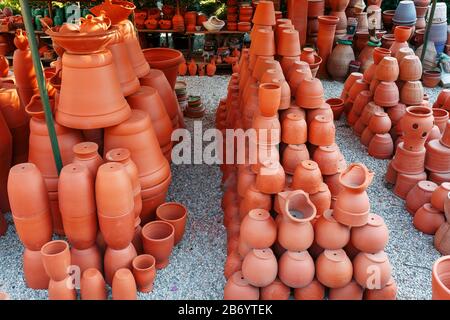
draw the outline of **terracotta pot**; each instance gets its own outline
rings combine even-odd
[[[155,258],[152,256],[147,254],[143,254],[136,257],[132,260],[133,274],[139,291],[144,293],[153,291],[153,282],[156,276],[155,262]]]
[[[125,268],[121,268],[115,272],[114,277],[112,283],[112,300],[137,300],[137,292],[136,283],[132,273],[129,269]]]
[[[353,279],[350,283],[343,287],[339,288],[331,288],[329,292],[329,299],[332,300],[362,300],[363,298],[363,290]]]
[[[94,268],[101,271],[103,270],[103,260],[102,253],[96,244],[93,244],[90,248],[84,249],[78,249],[72,246],[70,250],[71,252],[71,264],[79,267],[81,272],[83,272],[90,268]]]
[[[280,105],[281,95],[281,86],[276,84],[268,83],[264,83],[259,86],[259,92],[258,90],[260,105],[259,103],[259,108],[262,115],[268,117],[275,116],[278,109]]]
[[[376,47],[373,51],[373,56],[374,64],[377,65],[381,62],[384,57],[388,57],[391,56],[391,52],[388,49],[380,47]]]
[[[383,250],[387,244],[389,237],[389,232],[383,218],[375,214],[370,214],[368,222],[366,225],[359,227],[352,228],[351,233],[351,241],[353,246],[357,249],[361,251],[371,253],[375,253]]]
[[[406,208],[409,213],[414,216],[417,210],[425,204],[431,202],[431,196],[438,186],[434,182],[425,180],[423,181],[419,181],[408,193],[406,197]]]
[[[323,214],[326,210],[330,209],[332,202],[332,198],[331,193],[327,185],[328,184],[322,183],[319,192],[310,195],[310,199],[312,203],[313,203],[317,210],[317,214],[318,216]]]
[[[81,300],[106,300],[107,298],[105,282],[103,276],[100,271],[94,268],[90,268],[85,270],[82,274],[80,285]]]
[[[354,164],[349,165],[341,174],[339,180],[343,188],[339,194],[334,209],[334,216],[337,221],[345,225],[351,226],[353,227],[365,225],[368,220],[368,215],[370,211],[370,205],[366,190],[373,178],[374,173],[370,171],[362,164]]]
[[[389,159],[392,157],[394,150],[394,143],[390,134],[388,132],[383,134],[375,134],[371,140],[368,146],[368,153],[375,158],[380,159]]]
[[[343,92],[348,92],[353,85],[356,81],[357,80],[359,80],[363,78],[363,74],[358,72],[352,72],[347,78],[344,83]],[[344,97],[340,97],[344,99],[346,98]]]
[[[342,99],[338,98],[331,98],[326,100],[326,104],[330,105],[331,108],[333,113],[333,119],[335,120],[339,120],[341,116],[344,111],[344,102]]]
[[[269,247],[264,249],[254,249],[249,252],[245,257],[242,263],[242,274],[247,281],[252,285],[258,287],[264,287],[268,285],[273,282],[276,278],[278,269],[277,261],[271,249]]]
[[[387,284],[384,288],[378,289],[372,289],[374,290],[366,289],[364,292],[364,300],[396,300],[397,298],[397,285],[394,279],[391,277]]]
[[[71,287],[72,278],[71,277],[67,277],[62,280],[58,281],[50,279],[48,286],[48,299],[51,300],[76,300],[76,291],[74,287]]]
[[[412,28],[408,26],[396,26],[394,30],[394,32],[395,40],[398,42],[407,42],[410,37]]]
[[[132,266],[132,260],[137,256],[137,252],[132,244],[129,244],[126,248],[118,250],[113,249],[109,247],[106,248],[104,259],[104,268],[105,280],[110,286],[112,283],[113,277],[117,270],[123,268],[127,268],[131,270]]]
[[[274,194],[282,191],[285,185],[285,174],[283,168],[278,161],[264,160],[258,174],[256,178],[256,187],[262,192],[268,194]]]
[[[315,117],[313,121],[310,124],[308,128],[308,141],[312,144],[318,146],[327,146],[332,145],[335,141],[335,126],[331,117],[319,116]]]
[[[449,239],[450,235],[450,224],[448,222],[441,224],[441,225],[436,232],[434,238],[434,245],[437,250],[443,255],[448,255],[450,252],[450,243]]]
[[[260,249],[268,248],[272,246],[276,240],[277,234],[276,224],[275,223],[269,212],[263,209],[252,209],[244,218],[241,223],[240,230],[240,239],[253,248]]]
[[[309,160],[305,160],[300,163],[295,170],[292,185],[292,187],[295,191],[300,189],[310,194],[313,194],[318,192],[323,181],[321,172],[317,163]]]
[[[310,284],[313,280],[315,271],[314,264],[313,260],[307,251],[295,252],[290,251],[286,251],[281,257],[279,261],[279,272],[278,276],[283,283],[289,287],[294,288],[303,288]]]
[[[368,148],[371,141],[374,138],[375,134],[368,128],[370,127],[366,127],[362,133],[360,138],[361,144],[362,144]]]
[[[250,48],[250,55],[265,56],[270,56],[275,55],[276,52],[275,47],[274,34],[272,30],[260,29],[252,32],[252,42]]]
[[[306,121],[309,126],[316,116],[322,116],[326,118],[333,118],[334,120],[333,112],[329,104],[325,103],[318,108],[316,109],[309,109],[307,112],[306,117]]]
[[[429,108],[416,106],[406,108],[406,113],[402,119],[401,123],[401,127],[404,133],[405,139],[404,145],[405,149],[412,151],[417,151],[422,149],[425,141],[429,133],[433,126],[432,118],[433,120],[432,112]]]
[[[272,201],[270,195],[265,194],[261,192],[256,188],[255,184],[251,184],[247,189],[241,202],[240,203],[239,214],[242,220],[252,209],[263,209],[269,211],[272,207]]]
[[[93,142],[82,142],[73,146],[73,152],[75,155],[73,162],[75,164],[80,164],[86,166],[92,175],[95,177],[99,166],[104,162],[102,158],[98,152],[98,145]]]
[[[440,71],[426,70],[423,73],[422,78],[422,82],[425,87],[432,88],[436,87],[440,82],[441,80],[441,73]]]
[[[389,107],[397,105],[399,102],[399,91],[395,83],[393,82],[389,82],[381,81],[374,91],[374,102],[378,105],[384,107]]]
[[[355,55],[351,46],[351,41],[339,40],[337,44],[331,53],[327,63],[327,68],[328,72],[334,80],[342,80],[346,79],[349,69],[350,62],[355,60]]]
[[[404,146],[404,142],[400,142],[396,149],[395,157],[392,163],[394,169],[400,173],[413,175],[416,174],[420,174],[424,172],[425,159],[426,149],[422,147],[421,151],[412,151],[406,150]]]
[[[23,255],[23,268],[25,284],[29,288],[38,290],[39,289],[48,289],[49,281],[50,279],[45,270],[43,263],[43,259],[40,250],[34,251],[25,248]]]
[[[429,203],[425,203],[421,208],[419,208],[416,212],[414,216],[413,223],[416,229],[426,234],[434,235],[441,224],[445,223],[445,218],[443,214]]]
[[[31,163],[22,163],[11,168],[8,179],[8,191],[12,215],[16,229],[19,238],[26,248],[36,251],[40,250],[43,245],[52,239],[52,223],[48,195],[43,178],[37,167]],[[22,188],[25,184],[28,188]],[[29,201],[22,201],[26,199]]]
[[[260,1],[257,6],[252,21],[254,24],[271,26],[276,25],[275,15],[275,11],[273,2],[269,1]]]
[[[62,281],[68,277],[69,267],[71,264],[71,260],[70,256],[69,245],[67,242],[60,240],[55,240],[47,243],[41,248],[42,259],[44,267],[46,272],[53,281]]]
[[[287,29],[282,31],[278,34],[277,49],[277,54],[281,56],[298,56],[301,54],[299,36],[299,31],[291,29]]]
[[[159,70],[163,71],[173,90],[175,85],[177,74],[178,67],[180,64],[185,62],[183,55],[180,51],[168,48],[151,48],[143,50],[144,56],[151,68],[159,69]]]
[[[328,58],[331,53],[333,42],[334,35],[336,28],[337,23],[339,22],[339,18],[334,16],[319,16],[318,18],[319,24],[319,28],[317,41],[318,47],[318,52],[321,57],[323,62],[319,69],[319,73],[322,77],[327,75],[326,69]]]
[[[375,73],[376,79],[377,79],[381,81],[391,82],[396,81],[399,75],[399,67],[398,63],[396,59],[392,57],[384,57],[378,64],[376,70],[376,75]]]
[[[289,144],[283,152],[282,159],[282,163],[285,173],[293,175],[297,166],[304,160],[308,160],[310,159],[308,150],[305,144]]]
[[[341,249],[347,244],[350,239],[350,228],[339,223],[334,219],[333,214],[333,210],[326,210],[320,218],[314,224],[315,240],[319,246],[325,249],[334,250]]]
[[[449,271],[450,259],[447,255],[436,260],[433,265],[432,274],[432,300],[447,300],[450,298],[449,279]]]
[[[377,112],[375,112],[372,117],[371,116],[368,125],[368,127],[373,133],[378,134],[382,134],[387,133],[390,131],[392,124],[390,119],[387,113],[381,112],[383,113]]]
[[[354,258],[353,262],[353,266],[354,278],[358,284],[364,288],[371,289],[380,289],[386,286],[390,279],[391,275],[392,268],[385,252],[381,251],[374,254],[361,252]],[[376,271],[377,276],[375,281],[373,275]]]
[[[238,299],[243,300],[259,300],[259,289],[249,284],[245,279],[241,271],[238,271],[230,277],[225,285],[224,290],[224,300],[234,300]]]
[[[300,60],[308,63],[309,64],[313,64],[315,61],[314,56],[315,50],[312,48],[303,48],[301,53],[300,56]]]
[[[423,89],[422,85],[420,81],[406,81],[401,90],[401,102],[407,105],[420,105],[423,99]]]
[[[310,78],[302,81],[298,87],[296,91],[296,104],[301,107],[307,109],[315,109],[323,105],[324,101],[324,90],[322,85],[319,79],[315,78]]]
[[[428,175],[424,172],[423,172],[419,174],[406,174],[398,173],[397,176],[396,183],[394,189],[394,194],[395,194],[400,197],[400,198],[405,199],[408,193],[418,182],[426,179]]]
[[[438,210],[442,212],[446,211],[445,210],[444,205],[445,201],[449,202],[448,201],[450,189],[450,184],[449,182],[445,182],[438,186],[432,193],[430,201],[432,206]]]
[[[183,205],[178,203],[172,202],[168,202],[161,205],[157,208],[156,213],[157,218],[161,220],[169,223],[173,226],[175,231],[174,240],[175,245],[181,241],[184,234],[187,217],[187,208]]]
[[[347,285],[351,281],[352,277],[353,270],[351,261],[347,256],[344,250],[340,249],[336,250],[326,250],[317,258],[316,263],[316,275],[319,281],[324,285],[330,288],[341,288]]]
[[[86,249],[91,247],[95,244],[98,228],[96,210],[94,182],[94,177],[86,166],[79,164],[71,164],[66,166],[62,169],[58,183],[58,194],[59,206],[61,213],[65,233],[70,243],[78,249]],[[75,207],[73,204],[77,204]]]
[[[404,57],[400,64],[400,79],[406,81],[411,81],[418,80],[421,78],[422,74],[422,65],[418,56],[413,55],[409,55],[405,57]]]
[[[323,175],[331,175],[336,174],[339,170],[339,166],[340,152],[338,146],[335,144],[327,146],[319,146],[315,151],[313,156],[313,160],[318,164],[320,170]]]
[[[292,145],[298,145],[306,143],[307,139],[307,127],[305,119],[301,116],[297,114],[291,113],[290,112],[282,122],[282,136],[281,138],[284,143]]]
[[[259,145],[273,146],[279,144],[280,140],[281,132],[281,126],[277,116],[269,117],[265,117],[261,115],[256,115],[253,120],[252,124],[252,128],[255,129],[257,136],[257,140]]]
[[[173,226],[169,223],[164,221],[154,221],[146,224],[142,229],[142,233],[144,252],[151,255],[155,257],[156,261],[156,269],[163,269],[168,265],[170,256],[174,245],[174,236],[175,230]]]
[[[260,289],[260,300],[288,300],[290,296],[290,288],[283,284],[277,277],[272,283],[267,286]]]
[[[355,114],[359,116],[362,112],[364,108],[372,99],[372,93],[368,90],[364,90],[359,93],[358,94],[355,99],[353,105],[352,110]]]
[[[297,300],[323,300],[325,296],[325,289],[323,285],[316,279],[314,279],[311,283],[306,286],[302,288],[296,288],[294,291],[294,298]]]
[[[401,117],[402,118],[406,111],[406,105],[400,103],[396,105],[396,106],[388,108],[387,112],[391,121],[393,126],[397,125],[400,121]]]
[[[283,197],[279,199],[280,203],[280,208],[283,216],[280,219],[278,225],[278,241],[282,247],[290,251],[303,251],[310,247],[314,238],[314,231],[311,222],[315,217],[317,212],[315,207],[305,192],[301,190],[296,190],[287,193],[285,198]]]
[[[449,119],[449,112],[443,109],[441,109],[433,108],[432,110],[433,112],[434,124],[438,127],[440,132],[443,133],[447,125],[447,123]]]
[[[430,172],[429,175],[430,180],[438,184],[441,183],[448,181],[449,181],[450,175],[449,173],[440,173]]]
[[[231,277],[231,275],[238,271],[240,271],[242,266],[242,259],[237,251],[239,251],[235,248],[231,249],[230,253],[227,253],[227,256],[224,267],[224,275],[227,280]],[[230,242],[232,241],[228,240],[228,244],[232,243]]]
[[[426,153],[425,168],[432,172],[445,173],[450,172],[450,148],[447,147],[441,144],[439,140],[435,139],[428,142],[426,146]]]

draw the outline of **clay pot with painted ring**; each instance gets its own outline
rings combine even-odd
[[[156,269],[163,269],[168,265],[170,256],[174,245],[174,236],[175,230],[173,226],[169,223],[164,221],[154,221],[146,224],[142,229],[142,235],[144,251],[147,254],[154,256],[156,260]]]
[[[358,284],[364,288],[371,289],[380,289],[386,286],[390,279],[391,278],[392,268],[387,255],[384,251],[382,251],[375,253],[370,253],[360,252],[353,260],[353,274],[354,278]],[[377,276],[373,277],[375,273]]]
[[[294,113],[289,113],[283,121],[281,125],[281,139],[283,143],[294,145],[298,145],[303,144],[307,142],[307,125],[305,119],[299,115]]]
[[[229,278],[225,285],[224,290],[224,300],[259,300],[260,293],[259,289],[249,284],[245,279],[241,271],[237,271]]]
[[[62,281],[68,277],[69,267],[71,264],[71,260],[69,246],[67,242],[60,240],[54,240],[47,243],[41,248],[42,260],[46,271],[50,278],[55,281]]]
[[[81,300],[106,300],[107,298],[105,281],[100,271],[94,268],[90,268],[85,270],[82,274],[80,285]]]
[[[433,193],[438,187],[434,182],[426,180],[418,182],[408,193],[406,197],[406,208],[409,213],[414,216],[417,210],[425,204],[431,202],[431,198]]]
[[[158,207],[156,211],[156,215],[159,220],[165,221],[171,224],[175,228],[174,243],[176,245],[182,240],[185,230],[188,214],[187,208],[183,205],[179,203],[173,202],[166,202]]]
[[[156,276],[155,262],[155,258],[152,256],[147,254],[143,254],[138,256],[133,259],[132,264],[132,269],[133,275],[135,279],[138,290],[145,293],[153,291],[153,283]]]
[[[262,209],[253,209],[245,216],[241,223],[240,228],[240,239],[252,248],[259,249],[269,248],[274,244],[277,237],[277,227],[275,222],[270,215],[269,211]]]
[[[333,210],[327,209],[322,215],[314,224],[315,240],[319,246],[325,249],[332,250],[341,249],[346,246],[350,239],[350,228],[347,226],[341,224],[334,219],[333,214]]]
[[[305,160],[300,163],[295,170],[293,179],[292,184],[292,189],[297,190],[303,190],[309,194],[313,194],[318,192],[323,181],[321,172],[317,163],[313,161],[309,160]]]
[[[280,279],[283,283],[289,287],[294,288],[303,288],[310,284],[313,281],[315,272],[314,262],[308,251],[286,251],[279,260],[279,271],[278,275]]]
[[[245,279],[252,285],[258,287],[264,287],[270,284],[276,279],[278,271],[278,266],[277,261],[275,256],[270,248],[266,248],[262,249],[252,249],[244,258],[242,264],[242,273]]]
[[[357,249],[363,252],[374,253],[384,250],[384,249],[388,242],[389,236],[389,232],[387,227],[382,217],[378,215],[371,213],[369,216],[368,222],[366,225],[359,227],[355,227],[351,229],[351,241],[353,246]]]
[[[445,218],[442,212],[435,208],[429,203],[425,203],[421,208],[419,208],[416,212],[414,216],[413,223],[416,229],[426,234],[434,235],[440,226],[445,222]]]
[[[331,288],[341,288],[349,284],[352,279],[353,271],[352,263],[342,248],[337,250],[326,250],[317,258],[316,263],[316,275],[319,281],[325,286]]]

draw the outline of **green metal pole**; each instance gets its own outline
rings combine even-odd
[[[53,154],[58,174],[58,176],[62,168],[62,161],[57,138],[51,109],[44,75],[41,64],[40,57],[38,51],[38,47],[35,35],[32,18],[29,5],[28,0],[19,0],[26,31],[27,31],[28,40],[31,51],[33,63],[37,79],[40,95],[43,105],[48,133],[50,138]]]
[[[424,43],[422,48],[421,59],[422,64],[423,62],[427,47],[429,34],[432,23],[434,16],[437,0],[433,0],[429,19],[427,22],[425,34],[424,39]]]

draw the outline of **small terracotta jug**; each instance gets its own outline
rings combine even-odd
[[[191,63],[190,61],[188,68],[189,74],[191,76],[195,76],[197,73],[197,65],[194,59],[191,59]]]

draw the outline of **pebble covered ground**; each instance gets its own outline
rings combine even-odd
[[[222,213],[220,205],[222,193],[220,188],[221,174],[218,165],[193,164],[189,165],[172,165],[172,182],[167,200],[180,202],[187,206],[190,215],[183,240],[174,250],[168,267],[157,272],[153,293],[148,294],[139,294],[139,299],[222,299],[225,280],[222,272],[226,256],[226,233],[222,223]],[[434,261],[440,256],[433,246],[433,237],[421,233],[413,227],[411,217],[404,208],[404,201],[394,195],[391,187],[384,182],[384,175],[388,161],[375,159],[367,155],[366,149],[345,123],[343,119],[336,123],[337,131],[337,142],[348,163],[355,162],[362,162],[377,174],[368,191],[371,201],[372,211],[384,217],[390,231],[390,240],[386,249],[393,267],[393,275],[399,287],[398,299],[431,299],[431,268]],[[8,213],[7,218],[10,225],[6,236],[0,238],[0,291],[8,292],[12,299],[47,299],[47,291],[27,289],[23,279],[21,256],[23,249],[13,226],[11,217]],[[221,97],[225,97],[229,76],[216,76],[212,77],[186,77],[179,79],[187,82],[189,95],[200,95],[207,110],[202,120],[203,130],[214,127],[215,110]],[[342,89],[342,83],[331,81],[323,81],[326,98],[338,97]],[[441,88],[426,89],[431,101],[435,99]],[[193,130],[194,120],[186,118],[186,123],[189,130]]]

